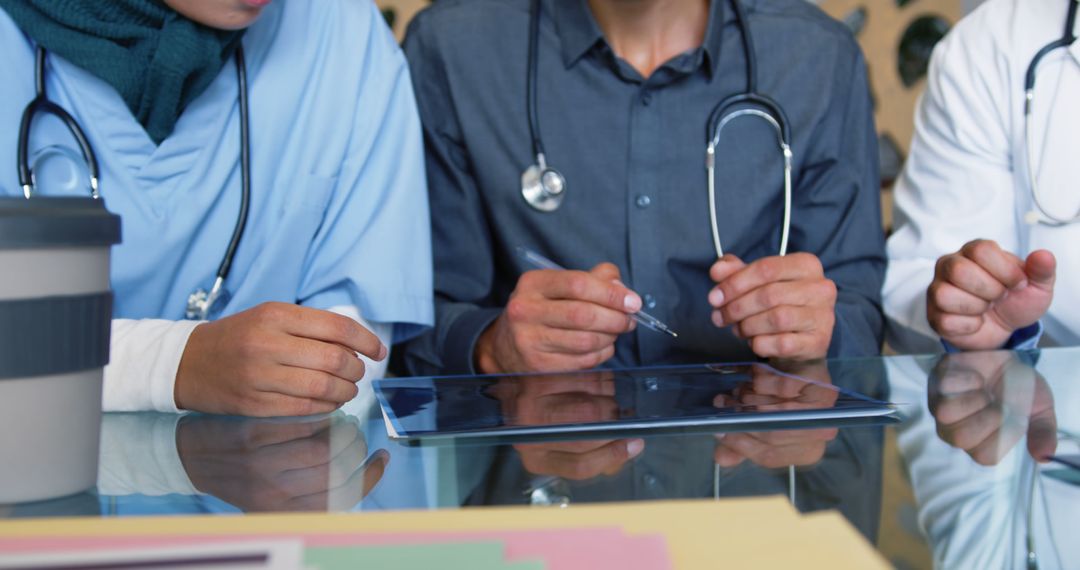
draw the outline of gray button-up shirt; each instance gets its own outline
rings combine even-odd
[[[437,313],[435,329],[404,347],[405,364],[413,375],[472,373],[475,342],[501,311],[521,274],[531,268],[515,256],[515,246],[527,246],[569,268],[587,269],[604,260],[618,265],[625,283],[642,295],[646,309],[681,334],[675,339],[642,327],[618,339],[613,366],[754,359],[747,343],[711,323],[709,267],[716,261],[711,237],[705,162],[706,120],[719,101],[746,88],[745,54],[729,1],[713,0],[704,46],[674,58],[646,79],[612,52],[584,0],[544,0],[540,39],[538,113],[548,161],[568,179],[563,207],[549,214],[532,209],[521,196],[521,173],[534,162],[526,113],[529,0],[441,0],[414,18],[405,43],[425,132],[433,230]],[[864,60],[848,30],[802,0],[743,0],[756,43],[759,90],[781,103],[791,123],[795,164],[790,250],[816,253],[839,291],[830,355],[856,356],[878,353],[883,329],[879,295],[885,266],[879,204],[876,139]],[[726,250],[748,262],[778,253],[783,213],[782,159],[773,129],[763,121],[739,120],[728,126],[719,145],[716,176],[719,229]]]

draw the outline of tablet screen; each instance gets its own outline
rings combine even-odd
[[[752,363],[590,371],[555,374],[385,379],[373,383],[392,436],[402,438],[568,433],[687,426],[701,426],[804,421],[813,419],[867,417],[891,414],[892,408],[886,403],[834,386],[824,363],[799,367],[799,374],[783,371],[763,363]]]

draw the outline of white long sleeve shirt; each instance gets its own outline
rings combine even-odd
[[[103,410],[108,411],[136,411],[151,410],[165,412],[177,412],[174,395],[176,373],[188,339],[194,329],[203,322],[196,321],[140,320],[117,319],[113,321],[110,363],[105,370],[103,394]],[[392,324],[369,322],[360,315],[357,308],[352,306],[338,306],[329,310],[351,318],[370,330],[389,348],[392,339]],[[380,363],[361,356],[366,368],[362,382],[384,377],[389,356]]]

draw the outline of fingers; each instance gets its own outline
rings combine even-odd
[[[779,358],[802,359],[807,360],[821,357],[822,340],[817,333],[789,333],[773,334],[754,337],[750,340],[751,348],[756,355],[765,358]]]
[[[828,350],[835,321],[836,284],[825,277],[820,260],[812,254],[798,253],[787,256],[765,258],[731,272],[734,266],[741,264],[739,260],[722,260],[713,266],[711,276],[725,278],[709,293],[708,300],[713,307],[712,320],[717,327],[730,326],[737,336],[750,339],[753,350],[759,357],[807,360],[825,357]]]
[[[731,254],[726,254],[711,266],[710,271],[710,277],[715,284],[723,281],[738,271],[746,267],[746,263],[737,257]]]
[[[581,394],[564,394],[550,397],[543,407],[536,410],[536,425],[562,425],[597,422],[616,419],[618,410],[618,403],[612,398],[606,398],[594,397]]]
[[[523,397],[533,400],[537,400],[546,396],[559,394],[574,393],[613,397],[616,390],[613,373],[608,371],[550,375],[544,375],[533,377],[518,377],[510,381],[519,388],[519,392]]]
[[[976,390],[967,393],[954,395],[938,400],[932,411],[936,420],[943,425],[950,425],[955,424],[983,410],[992,404],[992,398],[986,391]]]
[[[821,299],[826,299],[830,296],[835,296],[835,287],[832,282],[824,279],[819,281],[803,282],[781,282],[769,283],[735,299],[727,299],[728,303],[721,305],[713,305],[721,314],[723,323],[737,323],[752,316],[782,305],[805,306],[810,305]],[[710,302],[714,297],[710,296]]]
[[[751,338],[764,335],[787,333],[799,333],[813,330],[820,324],[820,320],[823,316],[820,311],[813,308],[801,306],[781,305],[746,318],[737,320],[733,330],[737,336],[744,338]]]
[[[721,301],[712,305],[719,307],[752,291],[768,284],[777,282],[824,278],[824,272],[820,261],[816,256],[806,253],[797,253],[782,257],[776,256],[761,259],[743,268],[719,282],[717,287],[710,295],[710,301]]]
[[[561,300],[542,303],[512,303],[506,309],[511,312],[511,318],[531,322],[537,322],[549,327],[574,331],[588,331],[613,335],[619,335],[632,329],[633,321],[627,313],[610,309],[588,302],[569,300]]]
[[[1046,462],[1056,451],[1058,441],[1057,434],[1057,425],[1056,418],[1051,407],[1048,413],[1039,414],[1030,418],[1027,442],[1028,450],[1032,457],[1041,462]]]
[[[609,279],[601,279],[592,274],[580,271],[561,271],[541,270],[526,272],[519,281],[519,288],[523,291],[530,291],[538,293],[547,299],[558,300],[575,300],[587,302],[625,313],[635,313],[642,308],[642,300],[637,294],[623,286],[613,282]]]
[[[1002,297],[1008,289],[1006,285],[996,278],[987,270],[971,259],[962,255],[953,255],[944,257],[938,262],[937,281],[943,281],[951,284],[987,302],[993,302]],[[1024,281],[1022,276],[1017,283]]]
[[[930,321],[936,331],[944,338],[952,338],[970,336],[982,329],[985,319],[984,315],[973,316],[949,314],[938,314],[931,318]]]
[[[961,420],[951,424],[937,423],[937,430],[941,438],[955,447],[965,450],[971,450],[998,432],[1003,423],[1003,411],[994,405],[982,409]]]
[[[618,267],[612,263],[605,262],[597,265],[590,270],[589,273],[598,279],[604,281],[618,281],[621,277]]]
[[[307,416],[330,413],[337,409],[342,404],[327,401],[292,396],[273,392],[263,392],[253,395],[242,407],[242,414],[251,417]],[[343,383],[355,386],[350,383],[338,380]]]
[[[991,307],[989,302],[946,281],[934,281],[928,289],[928,298],[939,310],[945,313],[968,316],[981,316]]]
[[[966,244],[961,250],[961,254],[966,258],[973,261],[983,270],[1007,289],[1011,289],[1021,286],[1027,278],[1024,269],[1024,264],[1018,257],[1001,249],[997,243],[987,240],[975,240]]]
[[[714,450],[714,463],[719,466],[726,469],[735,467],[745,461],[745,457],[733,450],[723,445],[723,440],[727,434],[721,434],[715,436],[718,442]]]
[[[524,467],[531,473],[560,476],[572,480],[587,480],[603,474],[613,475],[619,471],[627,462],[641,454],[646,444],[640,438],[631,440],[617,440],[585,453],[570,453],[559,451],[546,451],[541,448],[530,450],[525,446],[518,446]]]
[[[276,303],[267,303],[254,309],[263,313],[262,317],[268,320],[275,326],[282,327],[284,331],[295,336],[341,345],[379,362],[387,356],[388,350],[376,335],[349,317],[330,312],[292,305]]]
[[[571,355],[586,355],[598,352],[614,344],[617,338],[615,335],[568,330],[554,329],[546,329],[539,332],[536,348],[549,353]]]
[[[362,360],[351,350],[338,345],[297,337],[290,337],[285,341],[286,345],[278,356],[280,364],[291,367],[323,372],[344,380],[357,381],[363,377],[365,372],[365,366]]]
[[[329,412],[339,405],[352,400],[357,395],[358,391],[355,381],[345,380],[328,373],[301,368],[281,367],[272,370],[259,388],[265,391],[287,396],[330,403],[335,405]]]
[[[804,466],[816,463],[823,457],[827,445],[827,441],[815,438],[806,440],[793,445],[772,445],[761,440],[753,434],[739,433],[728,434],[721,440],[720,445],[760,466],[767,468],[777,468],[792,465]]]

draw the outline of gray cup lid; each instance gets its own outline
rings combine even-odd
[[[15,249],[49,247],[109,246],[121,242],[120,217],[107,211],[103,200],[86,197],[44,198],[0,197],[0,249]]]

